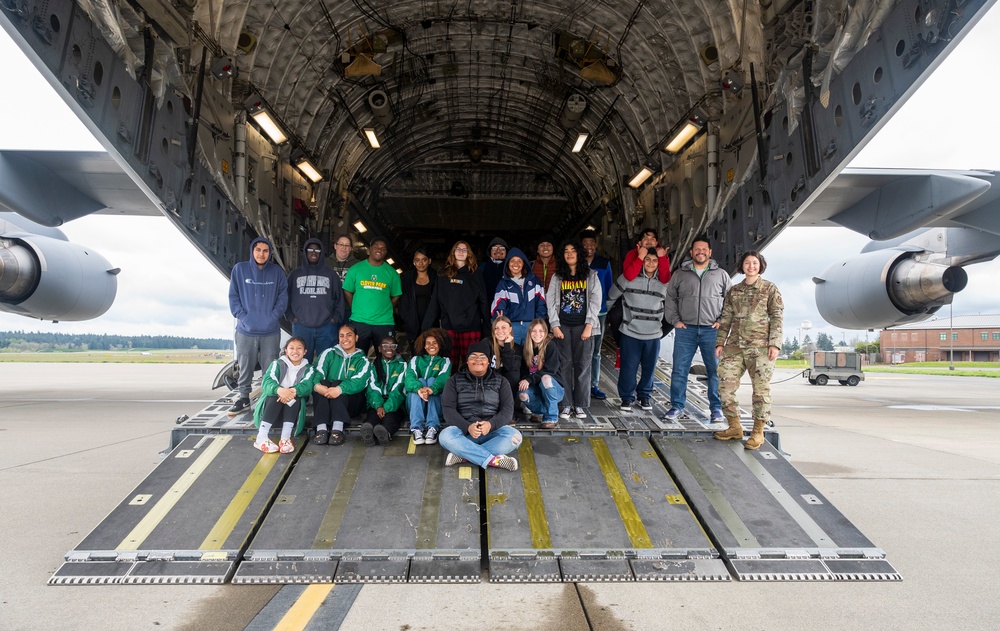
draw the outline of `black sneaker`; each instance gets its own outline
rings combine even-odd
[[[653,410],[651,402],[649,398],[639,398],[639,405],[642,410]]]
[[[366,422],[361,424],[359,428],[360,435],[363,442],[367,447],[375,446],[377,443],[374,433],[374,429],[372,425]]]
[[[242,397],[237,400],[234,403],[227,412],[228,416],[233,417],[249,409],[250,405],[250,400],[246,397]]]
[[[378,425],[373,428],[373,432],[376,439],[380,445],[386,445],[391,441],[391,437],[387,429],[382,425]]]
[[[620,411],[632,411],[632,407],[633,401],[629,400],[621,400]]]

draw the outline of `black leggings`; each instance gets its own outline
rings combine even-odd
[[[268,423],[273,426],[279,422],[297,425],[299,418],[302,400],[298,398],[294,399],[292,405],[287,405],[278,401],[278,396],[270,396],[265,399],[264,405],[260,419],[262,423]]]
[[[313,427],[325,424],[332,428],[332,422],[343,422],[345,429],[350,423],[351,417],[356,416],[364,412],[367,404],[364,392],[352,394],[341,394],[338,398],[329,399],[317,393],[313,395],[314,404]]]
[[[380,419],[375,409],[369,409],[367,415],[367,422],[374,426],[381,424],[385,427],[391,437],[395,434],[406,419],[405,409],[405,408],[391,412],[386,412],[384,417]]]

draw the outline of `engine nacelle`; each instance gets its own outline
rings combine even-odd
[[[117,289],[117,275],[120,270],[114,267],[100,254],[81,245],[33,234],[18,233],[0,236],[0,310],[34,318],[57,321],[76,321],[92,319],[104,314],[113,304]]]
[[[968,280],[965,270],[959,267],[921,261],[916,258],[920,251],[901,250],[897,248],[869,252],[831,266],[819,277],[812,279],[816,285],[816,304],[823,319],[834,326],[847,329],[874,329],[923,320],[951,301],[954,294],[965,288]]]

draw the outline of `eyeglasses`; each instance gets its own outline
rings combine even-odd
[[[492,247],[491,250],[504,249],[505,251],[506,247],[501,245],[500,245],[496,245]]]
[[[306,248],[306,252],[311,253],[320,253],[323,251],[319,248]]]
[[[488,361],[489,358],[483,354],[473,354],[468,357],[468,361],[473,362],[471,361],[479,362]]]
[[[468,252],[468,249],[464,247],[458,247],[460,248],[455,248],[455,252]]]
[[[398,344],[392,343],[383,343],[379,345],[382,348],[389,348],[394,349],[398,347]]]
[[[338,247],[351,247],[351,244],[349,243],[336,243],[335,246]]]

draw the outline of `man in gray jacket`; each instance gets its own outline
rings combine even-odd
[[[715,349],[717,333],[724,299],[731,286],[730,276],[711,257],[711,248],[706,236],[700,235],[694,239],[690,252],[690,258],[684,261],[667,286],[666,297],[665,319],[673,325],[675,334],[671,380],[671,407],[665,416],[666,420],[675,420],[681,416],[685,406],[688,377],[695,352],[700,348],[708,379],[708,393],[712,422],[723,422]]]
[[[654,250],[644,255],[642,271],[630,282],[623,273],[609,292],[608,301],[609,307],[623,299],[623,317],[620,329],[620,353],[621,363],[617,385],[622,411],[630,411],[637,394],[640,407],[644,410],[652,410],[651,398],[655,365],[659,354],[666,289],[667,285],[658,278],[659,258]],[[636,371],[641,367],[641,375],[637,384]]]

